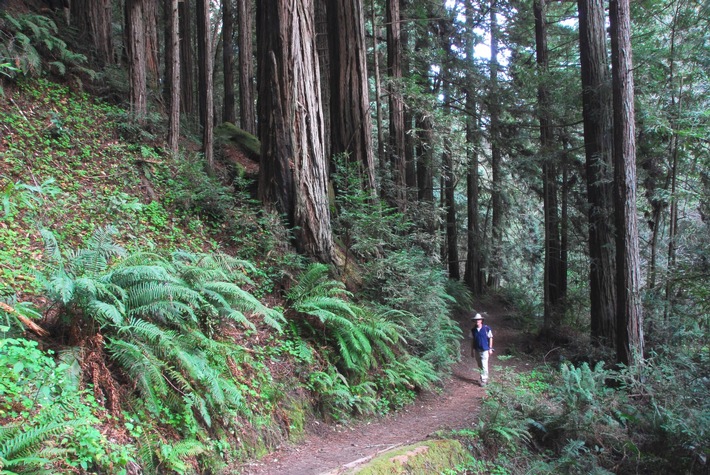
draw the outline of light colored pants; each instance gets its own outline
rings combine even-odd
[[[485,384],[488,380],[489,372],[489,353],[491,353],[487,350],[485,351],[475,351],[475,355],[477,364],[481,372],[481,382]]]

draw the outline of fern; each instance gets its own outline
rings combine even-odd
[[[7,13],[1,13],[2,17],[6,22],[7,44],[5,51],[1,51],[5,57],[11,58],[13,63],[17,65],[20,72],[27,75],[40,75],[44,70],[43,61],[61,74],[65,74],[68,66],[77,67],[86,62],[86,56],[70,51],[64,41],[57,37],[58,29],[55,22],[45,16],[30,13],[19,15],[15,17]],[[82,67],[82,71],[90,71],[86,68]],[[14,75],[16,71],[10,71]]]
[[[64,433],[69,429],[77,425],[78,421],[74,420],[65,421],[60,410],[56,406],[41,410],[35,417],[36,423],[29,427],[20,424],[0,427],[0,469],[5,469],[2,473],[43,473],[45,466],[51,461],[43,455],[46,451],[44,445],[48,440],[53,439]],[[67,451],[60,449],[54,449],[63,454]]]
[[[184,474],[191,473],[192,466],[186,463],[184,459],[192,458],[205,453],[208,451],[207,447],[201,442],[195,439],[187,439],[170,445],[166,444],[161,444],[159,452],[159,458],[162,466],[169,470],[179,474]]]
[[[149,252],[125,255],[125,251],[114,243],[115,231],[112,227],[94,231],[83,248],[62,253],[52,233],[44,232],[48,256],[47,273],[41,277],[50,297],[101,326],[107,356],[133,380],[145,406],[152,414],[181,414],[174,423],[194,435],[197,426],[211,428],[216,424],[232,425],[236,419],[235,412],[248,411],[241,392],[233,380],[230,368],[224,361],[239,351],[238,347],[211,339],[207,333],[214,319],[229,319],[250,328],[256,327],[247,317],[260,316],[264,322],[280,330],[283,319],[281,312],[267,307],[238,284],[247,280],[243,272],[254,267],[250,263],[225,256],[182,252],[173,254],[170,260]],[[352,335],[343,337],[345,344],[362,349],[368,340],[352,341]]]

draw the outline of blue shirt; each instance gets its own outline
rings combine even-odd
[[[492,331],[488,326],[484,324],[479,330],[477,327],[472,328],[471,334],[472,332],[473,344],[474,348],[478,351],[486,351],[490,350],[489,345],[489,339],[493,337]]]

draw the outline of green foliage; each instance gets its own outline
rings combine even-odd
[[[237,145],[245,152],[251,155],[252,158],[259,158],[261,151],[261,145],[258,138],[228,122],[226,122],[215,128],[215,137],[223,141],[233,143]]]
[[[679,351],[677,345],[650,354],[639,375],[625,370],[621,375],[630,393],[644,395],[643,401],[645,405],[634,416],[632,420],[639,434],[643,434],[642,443],[649,449],[644,455],[648,466],[662,467],[667,471],[683,469],[692,472],[700,471],[710,453],[710,388],[708,382],[710,378],[710,354],[707,348],[696,352]]]
[[[370,414],[374,413],[376,408],[376,391],[374,383],[365,381],[352,386],[345,377],[336,370],[332,365],[327,371],[317,371],[310,374],[308,385],[309,389],[319,395],[319,404],[321,412],[337,421],[348,419],[353,413]]]
[[[167,180],[166,184],[170,192],[168,203],[177,206],[180,210],[221,222],[232,216],[234,204],[234,191],[225,186],[216,178],[208,174],[205,169],[203,160],[199,157],[187,156],[180,159],[176,173]]]
[[[63,40],[58,37],[58,29],[54,21],[45,16],[32,13],[21,14],[15,17],[6,12],[0,12],[0,63],[15,64],[15,68],[3,67],[3,75],[12,76],[20,72],[25,75],[32,76],[37,76],[46,71],[51,71],[60,75],[65,75],[68,66],[76,68],[86,62],[86,57],[71,51]],[[94,75],[93,71],[82,68],[82,71]]]
[[[398,323],[406,329],[405,335],[412,353],[431,363],[438,370],[444,369],[459,358],[459,342],[462,335],[460,327],[449,317],[451,309],[455,301],[446,291],[447,278],[438,266],[417,249],[390,252],[382,258],[367,264],[366,287],[365,291],[372,299],[390,307],[404,310]]]
[[[169,261],[154,254],[142,253],[130,254],[113,265],[110,258],[125,255],[123,249],[113,243],[114,229],[96,231],[88,242],[88,247],[62,254],[52,235],[45,232],[50,260],[44,280],[49,298],[64,306],[68,325],[76,325],[79,318],[103,333],[109,356],[131,377],[142,396],[142,402],[149,412],[175,422],[176,429],[190,433],[197,427],[227,426],[231,424],[229,414],[245,411],[243,392],[234,381],[228,362],[240,359],[241,349],[236,345],[215,340],[208,336],[219,322],[230,320],[250,328],[254,327],[244,312],[262,317],[264,322],[280,330],[282,315],[266,307],[239,286],[239,282],[249,282],[243,270],[253,265],[248,262],[221,255],[198,255],[186,252],[174,252]]]
[[[339,420],[354,412],[371,413],[375,411],[384,412],[401,407],[412,400],[416,390],[427,387],[439,377],[433,366],[428,362],[408,354],[405,347],[405,328],[396,321],[409,318],[408,314],[398,311],[386,311],[378,313],[349,301],[351,294],[346,291],[342,283],[331,279],[328,275],[328,268],[321,264],[312,264],[300,277],[287,294],[290,307],[298,313],[294,323],[298,325],[302,337],[316,340],[321,348],[326,347],[339,357],[331,359],[333,366],[311,373],[309,387],[320,396],[321,411]]]
[[[51,356],[40,351],[36,342],[20,339],[2,339],[0,343],[0,421],[0,469],[4,469],[3,473],[74,473],[74,469],[93,470],[106,470],[112,473],[126,473],[125,468],[134,456],[131,446],[122,446],[110,441],[96,427],[102,422],[95,414],[98,408],[90,393],[82,391],[71,376],[71,366],[65,363],[56,364]]]

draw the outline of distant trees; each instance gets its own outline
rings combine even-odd
[[[209,107],[222,107],[223,115],[262,140],[259,198],[283,214],[294,229],[300,250],[330,263],[337,260],[330,228],[329,175],[335,168],[333,156],[345,156],[359,167],[357,173],[373,204],[382,199],[415,223],[428,255],[446,263],[451,279],[463,278],[474,293],[535,285],[540,292],[529,298],[544,311],[546,328],[566,323],[572,303],[581,307],[574,314],[588,315],[591,339],[605,346],[627,345],[618,359],[626,361],[643,347],[638,260],[649,258],[648,286],[664,290],[666,301],[673,296],[662,264],[675,265],[682,223],[681,168],[701,152],[685,150],[685,143],[697,135],[683,111],[687,100],[699,111],[706,107],[696,66],[706,60],[683,55],[680,37],[703,44],[693,19],[704,10],[699,5],[673,1],[671,9],[642,18],[649,35],[636,41],[643,51],[663,51],[663,67],[650,73],[638,66],[646,81],[635,92],[660,107],[646,106],[640,119],[633,114],[629,33],[630,23],[623,1],[612,2],[613,30],[607,33],[605,3],[601,0],[578,0],[575,4],[537,0],[527,10],[508,0],[435,2],[392,0],[277,1],[223,0],[221,11],[210,10],[204,1],[178,3],[180,30],[180,112],[191,122],[199,104],[205,159],[211,160],[210,130],[215,121]],[[131,87],[130,100],[136,117],[144,116],[151,89],[153,35],[144,20],[154,16],[143,0],[126,0],[126,57]],[[222,33],[224,75],[211,72],[215,50],[211,41]],[[645,192],[650,210],[636,210],[631,207],[637,185]],[[636,183],[634,138],[641,140],[642,183]],[[167,51],[162,96],[167,98],[174,71]],[[635,238],[648,231],[649,257]],[[613,36],[614,67],[610,67],[607,41]],[[642,211],[648,230],[634,222]],[[672,94],[666,98],[658,92],[667,84]],[[229,73],[236,57],[238,78]],[[210,91],[212,79],[219,81],[216,94]],[[106,22],[92,12],[90,23]],[[668,72],[670,80],[653,82]],[[638,138],[632,126],[642,123]],[[477,48],[485,43],[491,56]],[[96,45],[107,51],[108,41]]]
[[[88,35],[93,45],[97,58],[104,64],[113,64],[115,60],[114,45],[112,32],[113,8],[111,0],[73,0],[69,3],[71,24],[75,26],[78,31]]]

